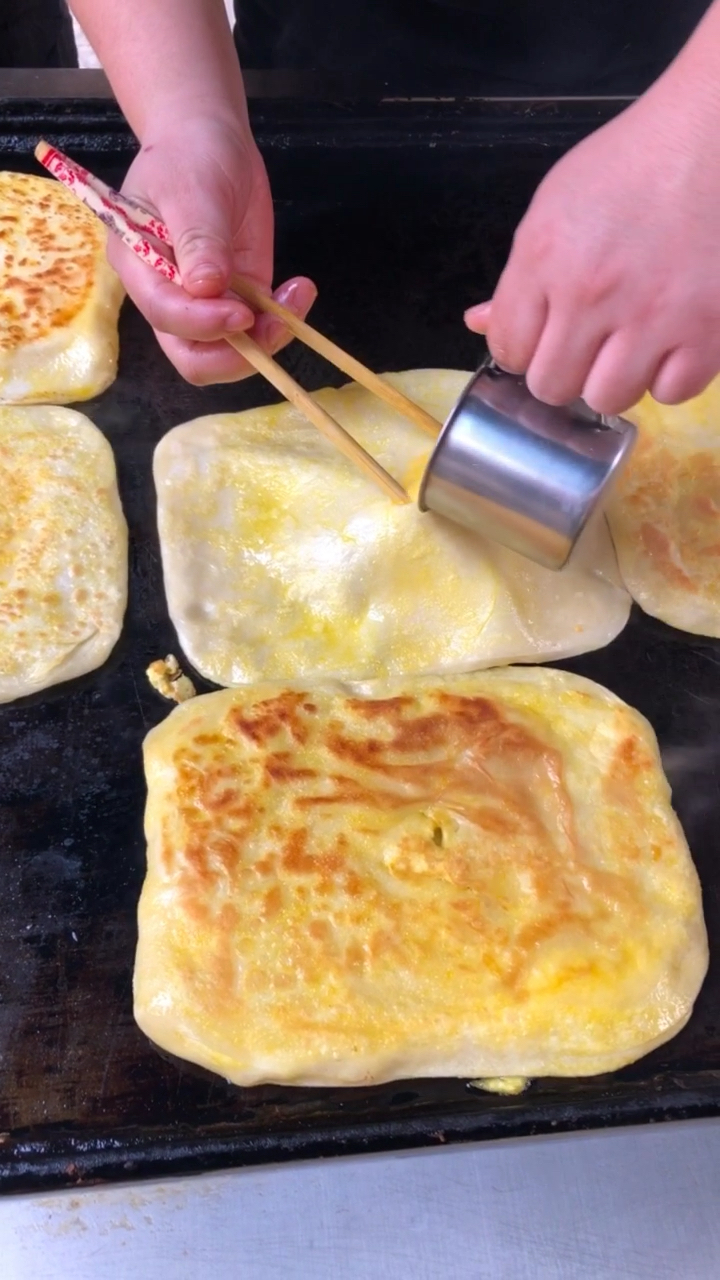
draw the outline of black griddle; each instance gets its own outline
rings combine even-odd
[[[168,428],[201,414],[245,408],[275,398],[263,381],[199,390],[184,383],[161,354],[145,322],[127,303],[122,317],[120,377],[104,396],[80,407],[102,428],[114,448],[131,540],[130,600],[123,638],[101,671],[0,710],[0,1188],[17,1191],[315,1157],[718,1114],[720,1107],[720,643],[685,636],[635,611],[625,632],[609,648],[560,665],[602,682],[649,717],[659,737],[677,808],[701,875],[713,961],[690,1024],[672,1042],[623,1072],[584,1080],[539,1080],[517,1098],[482,1094],[460,1080],[408,1081],[361,1089],[242,1089],[161,1055],[134,1026],[131,999],[137,901],[144,873],[142,739],[170,711],[143,674],[150,661],[178,648],[163,597],[151,468],[153,448]],[[319,327],[378,371],[420,366],[474,367],[480,344],[462,325],[463,306],[490,295],[509,246],[511,233],[540,178],[565,149],[620,109],[622,101],[509,102],[321,99],[304,84],[277,76],[251,82],[255,128],[273,180],[278,220],[277,278],[300,271],[317,279],[321,293],[312,317]],[[118,186],[135,146],[100,77],[88,73],[17,73],[0,83],[1,166],[36,171],[31,149],[44,136]],[[282,356],[287,367],[310,390],[342,377],[299,344]]]

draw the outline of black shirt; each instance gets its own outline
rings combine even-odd
[[[71,20],[64,0],[0,0],[0,66],[15,68],[77,67],[78,63]]]
[[[345,76],[378,79],[398,89],[402,84],[484,94],[632,94],[642,92],[672,60],[709,6],[710,0],[236,0],[236,41],[245,68],[289,68],[326,72],[336,79]]]

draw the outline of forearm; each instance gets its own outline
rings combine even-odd
[[[720,0],[715,0],[693,34],[667,70],[648,91],[645,98],[684,116],[690,126],[707,127],[720,141]]]
[[[132,129],[142,142],[150,129],[161,129],[165,120],[177,122],[195,111],[248,121],[242,77],[222,0],[110,0],[69,0],[71,8],[97,54]]]

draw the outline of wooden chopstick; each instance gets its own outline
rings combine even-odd
[[[226,336],[226,340],[287,400],[291,403],[337,448],[352,462],[378,484],[394,502],[410,503],[409,496],[399,483],[296,382],[286,371],[247,334],[239,333],[231,336]]]
[[[251,281],[239,275],[232,275],[230,283],[230,288],[257,311],[261,311],[281,319],[291,333],[306,345],[345,373],[435,438],[443,425],[421,407],[337,345],[275,300],[265,294]]]
[[[36,147],[35,154],[40,163],[69,189],[128,245],[144,261],[171,281],[181,284],[178,266],[157,250],[143,232],[147,232],[166,246],[171,246],[171,235],[164,223],[146,210],[136,207],[85,169],[41,140]],[[395,502],[407,504],[410,500],[408,494],[380,464],[370,455],[266,353],[246,334],[226,338],[230,344],[289,401],[314,424],[325,437],[374,482]]]
[[[34,152],[39,162],[68,187],[98,216],[111,227],[136,254],[169,279],[180,283],[179,270],[145,238],[150,235],[169,248],[171,239],[168,229],[158,216],[110,188],[84,168],[41,139]],[[283,322],[292,334],[345,373],[435,438],[442,424],[411,400],[341,348],[259,289],[253,282],[238,274],[231,278],[231,288],[256,310],[272,314]],[[383,468],[378,471],[390,480]]]

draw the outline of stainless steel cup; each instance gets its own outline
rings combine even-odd
[[[580,400],[564,408],[551,407],[534,398],[523,378],[503,372],[488,358],[480,367],[448,417],[423,475],[418,501],[421,510],[434,512],[468,527],[548,568],[562,569],[589,518],[606,497],[609,486],[632,450],[636,435],[635,427],[624,419],[597,415]]]

